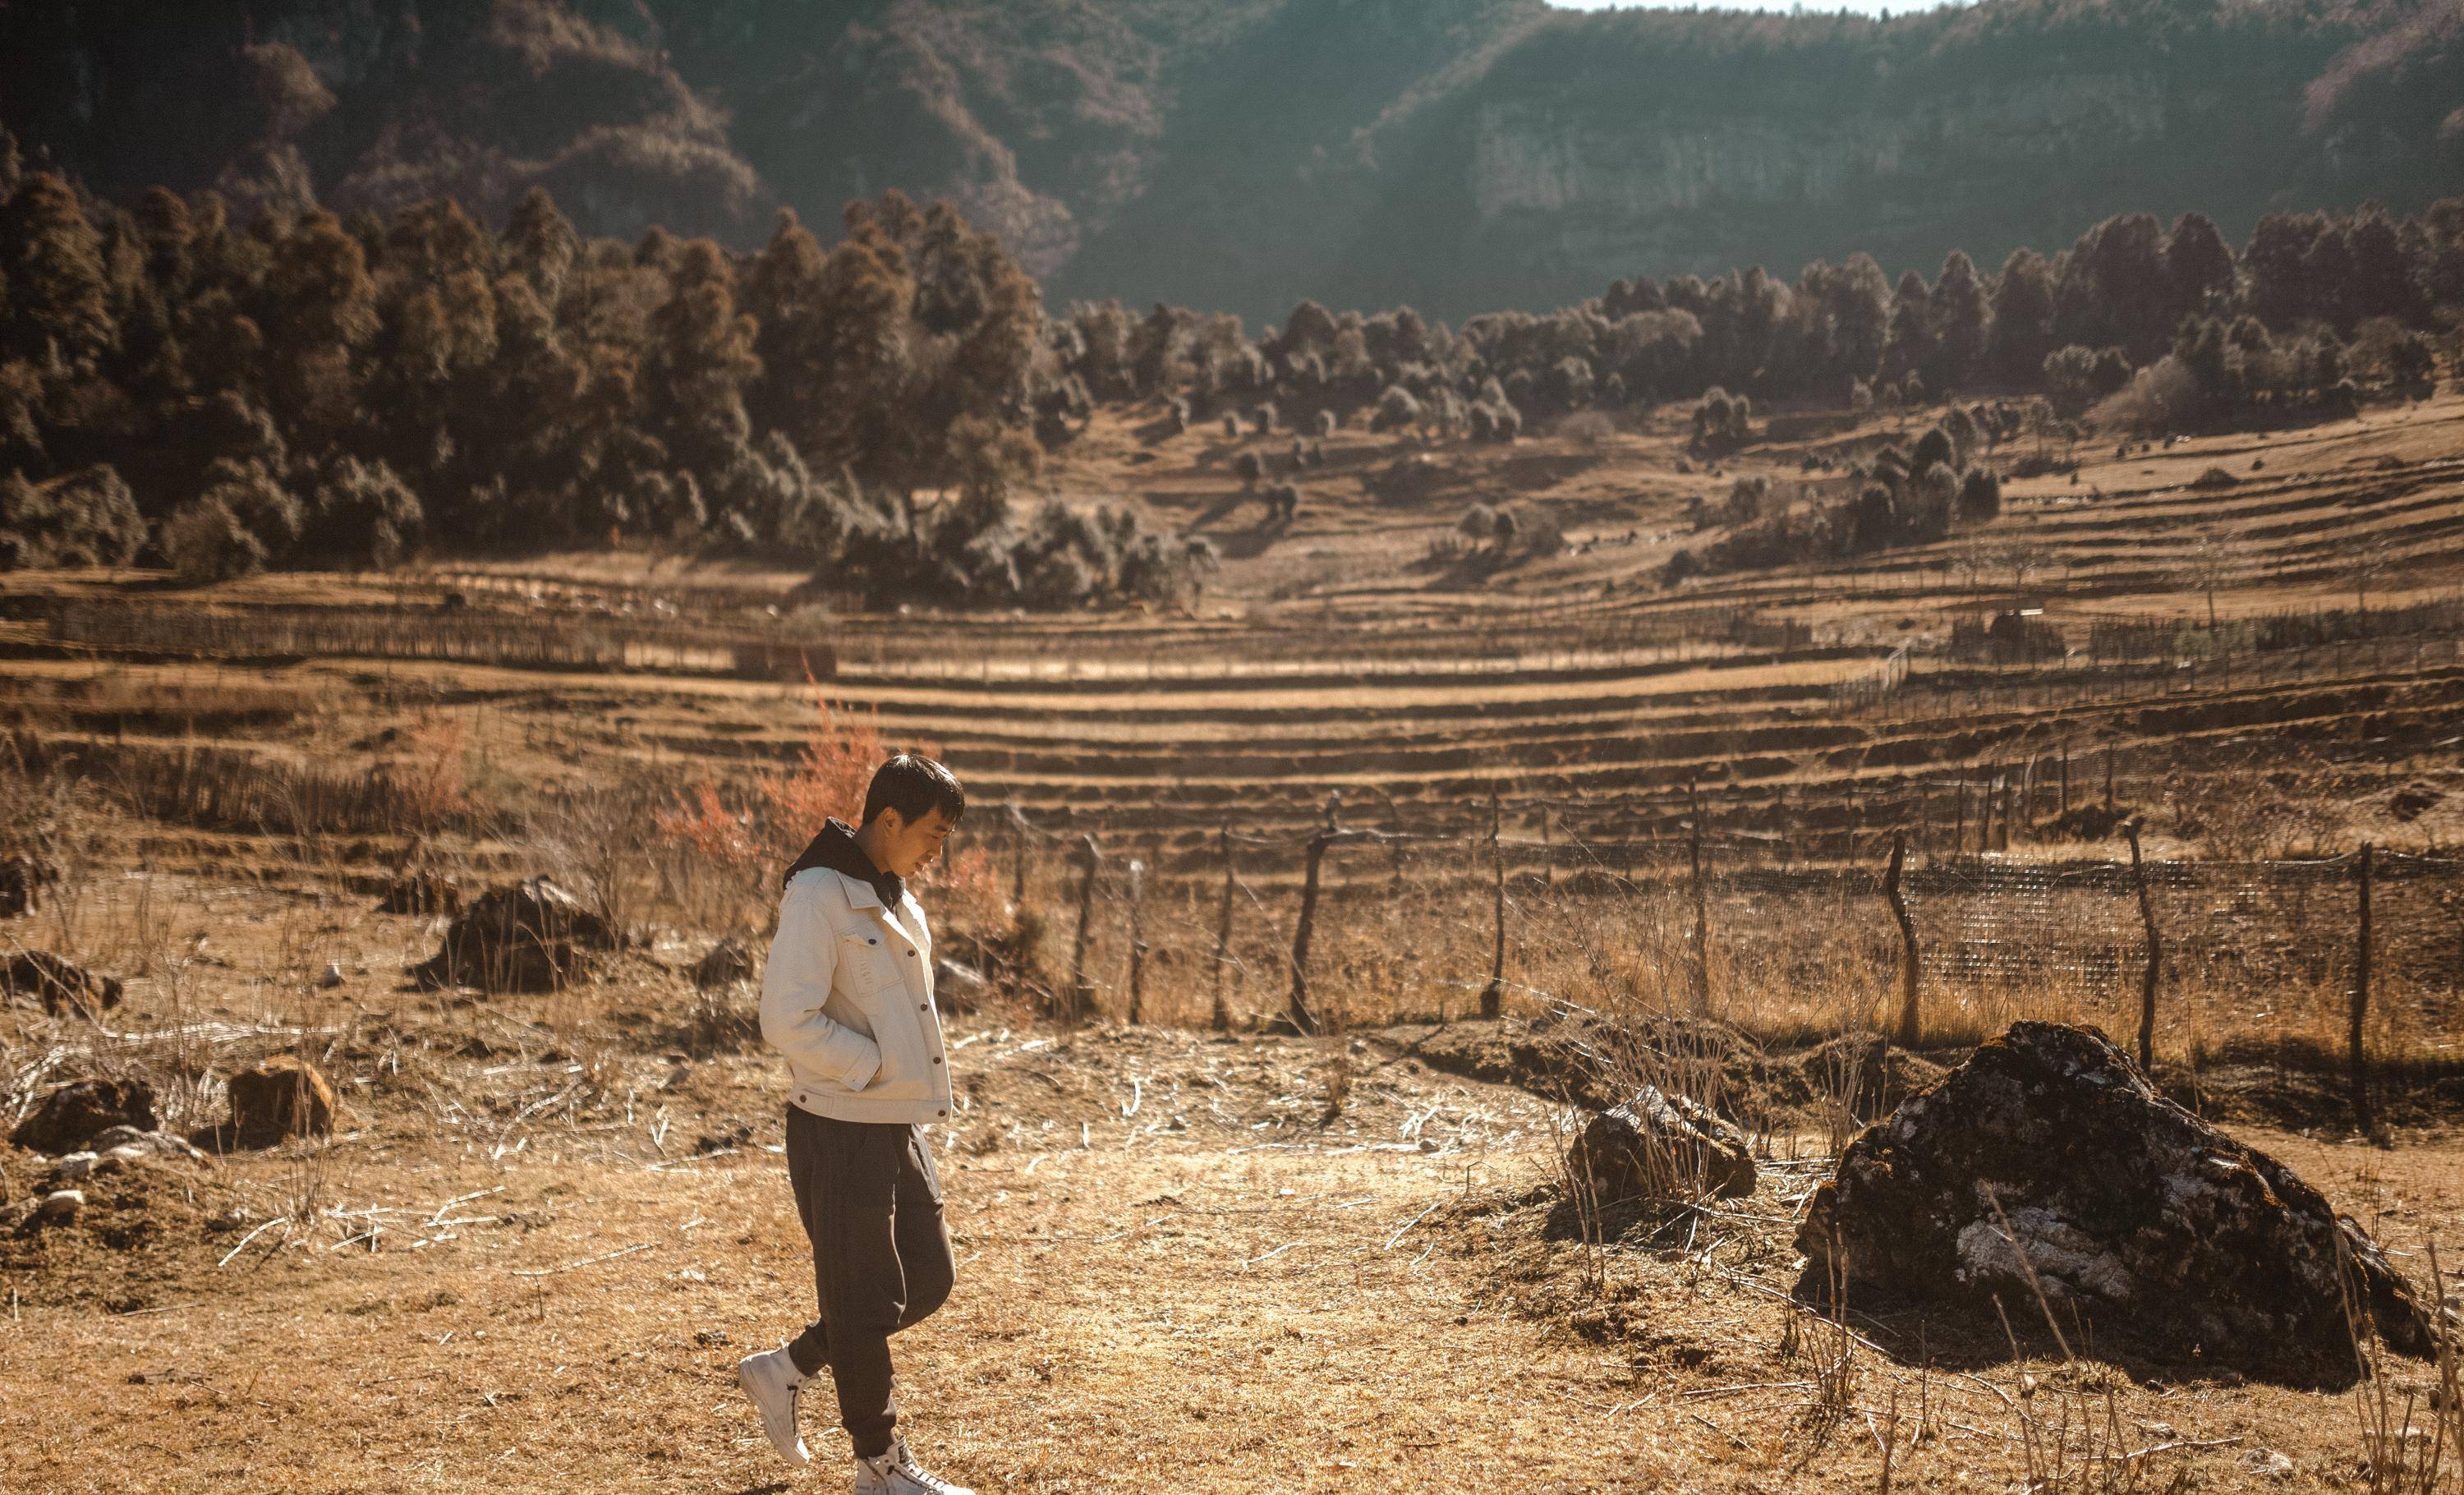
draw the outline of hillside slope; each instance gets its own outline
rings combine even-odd
[[[1412,304],[1446,317],[1591,296],[1615,275],[1796,266],[1863,249],[1891,268],[1931,268],[1954,246],[1990,264],[2017,243],[2059,243],[2114,211],[2204,209],[2235,237],[2269,209],[2425,201],[2463,165],[2464,53],[2443,10],[2429,3],[2007,0],[1899,17],[1552,10],[1541,0],[257,0],[229,7],[0,8],[0,123],[108,194],[215,186],[247,204],[386,209],[442,190],[498,217],[525,186],[547,184],[587,231],[630,234],[654,222],[751,246],[781,203],[825,224],[845,200],[891,187],[956,199],[974,221],[999,229],[1052,296],[1170,300],[1271,318],[1302,294],[1344,305]]]

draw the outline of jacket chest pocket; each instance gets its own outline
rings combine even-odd
[[[898,980],[893,956],[880,934],[851,934],[840,936],[837,950],[839,980],[850,995],[861,999],[876,997]]]

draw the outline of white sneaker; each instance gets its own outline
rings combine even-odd
[[[876,1458],[858,1457],[854,1487],[855,1495],[973,1495],[972,1491],[923,1469],[913,1462],[903,1439],[898,1439],[888,1452]]]
[[[759,1410],[766,1435],[782,1457],[799,1467],[808,1464],[811,1457],[799,1432],[797,1409],[799,1391],[805,1378],[797,1370],[787,1352],[783,1349],[750,1355],[739,1361],[737,1372],[740,1385]]]

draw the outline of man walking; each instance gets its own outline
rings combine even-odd
[[[964,792],[946,767],[927,757],[900,753],[878,768],[868,789],[860,829],[832,817],[789,869],[764,979],[759,1021],[765,1040],[788,1058],[791,1079],[784,1152],[798,1209],[813,1251],[820,1315],[786,1347],[746,1357],[737,1371],[774,1445],[794,1464],[810,1462],[797,1425],[797,1396],[804,1382],[827,1365],[856,1458],[856,1495],[971,1495],[916,1464],[898,1433],[888,1336],[931,1315],[952,1290],[954,1260],[924,1126],[950,1116],[952,1089],[933,988],[931,940],[922,911],[902,881],[936,856],[964,811]]]

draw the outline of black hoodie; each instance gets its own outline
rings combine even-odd
[[[855,841],[855,827],[833,816],[785,872],[782,883],[804,870],[819,868],[838,871],[873,887],[887,911],[899,909],[905,893],[903,882],[897,875],[879,869]]]

